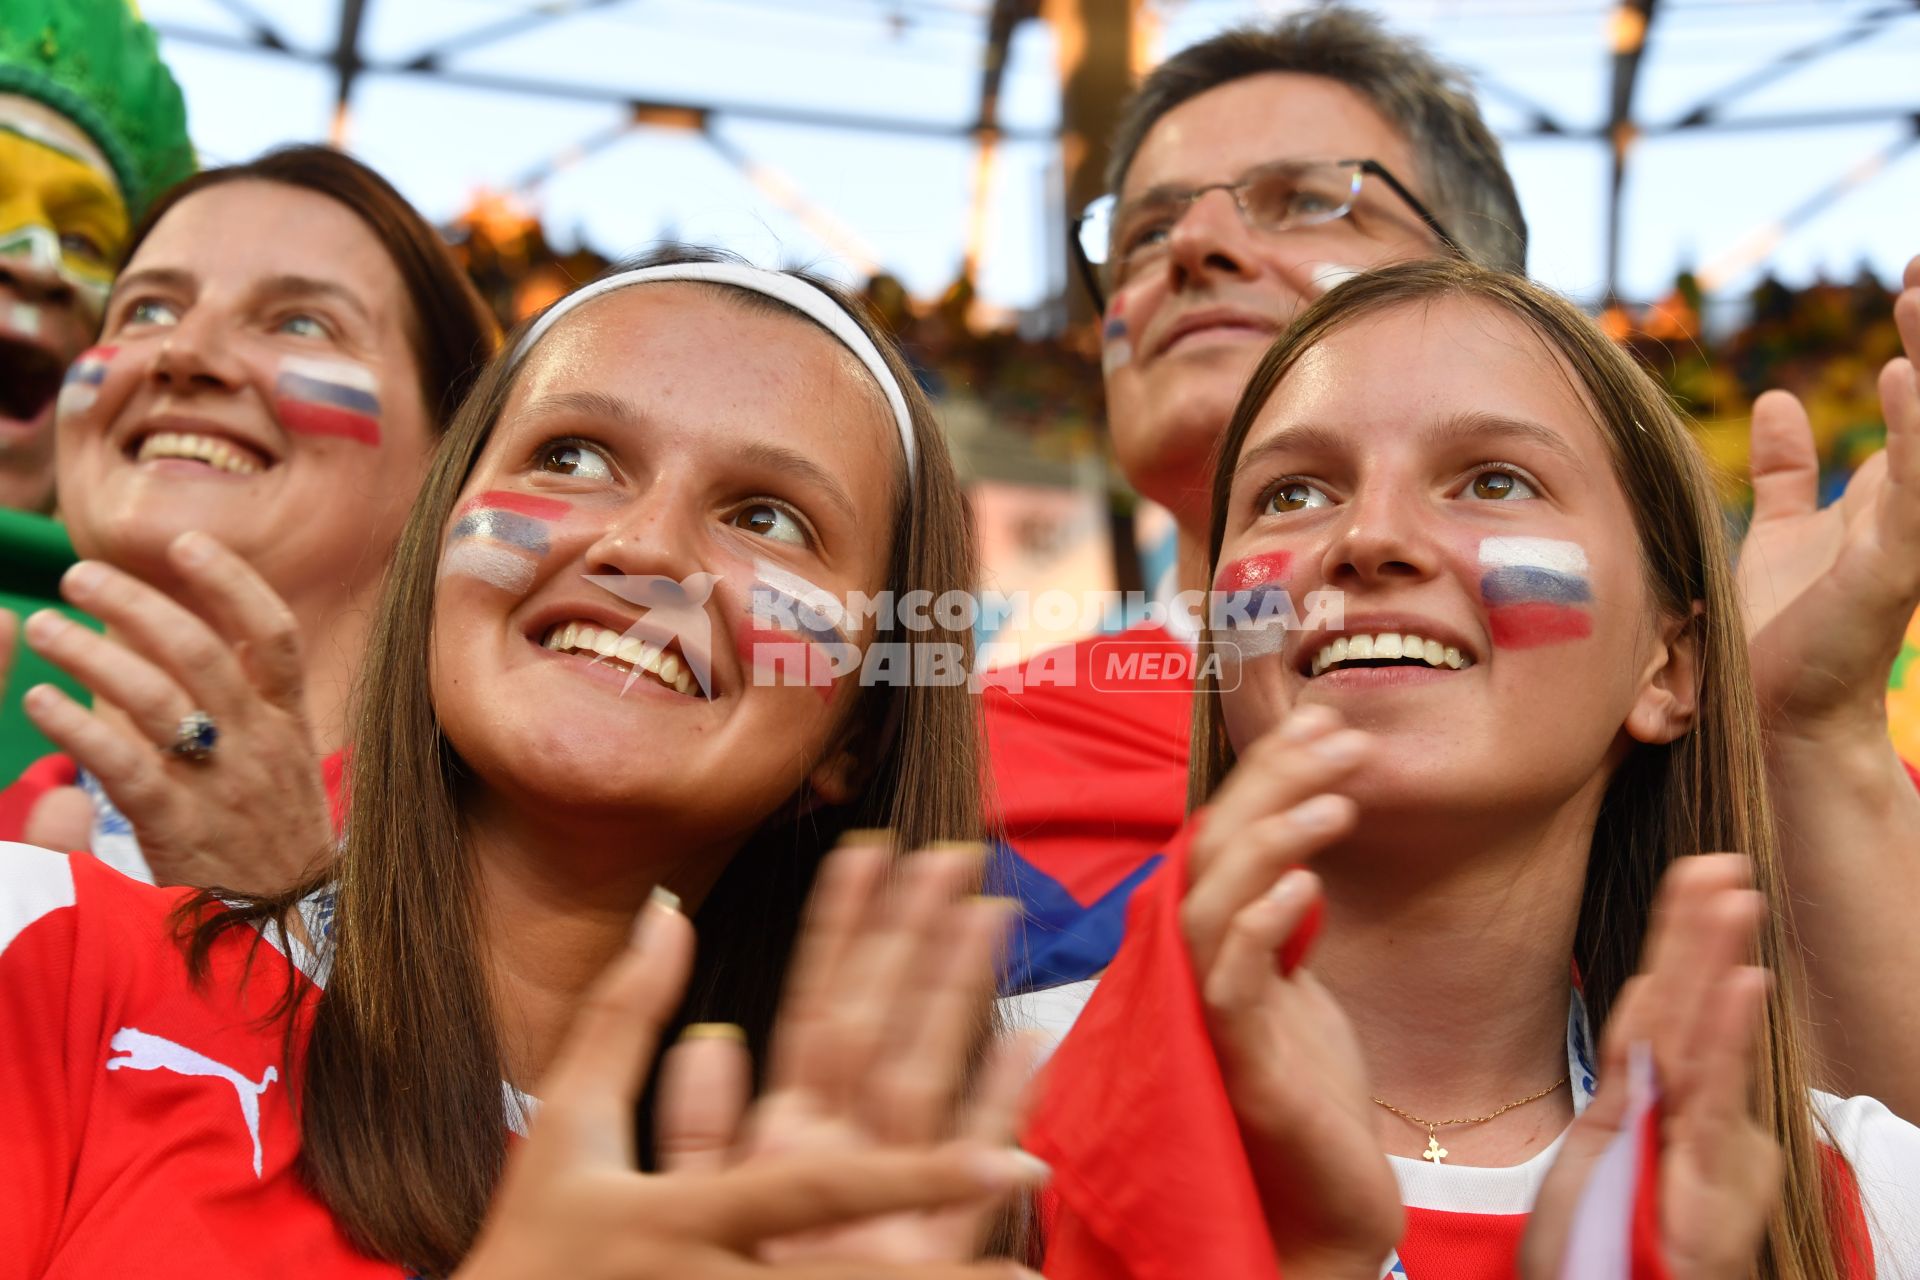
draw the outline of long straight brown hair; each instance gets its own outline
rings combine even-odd
[[[211,891],[190,902],[189,958],[202,973],[207,950],[222,933],[244,924],[287,920],[301,899],[331,883],[335,894],[331,933],[313,945],[330,972],[316,1003],[300,1083],[303,1173],[350,1238],[365,1251],[432,1275],[453,1270],[472,1244],[502,1169],[507,1131],[502,1102],[503,1059],[481,938],[477,876],[462,839],[464,766],[442,731],[431,696],[429,650],[442,537],[452,510],[514,387],[517,367],[506,353],[490,362],[448,431],[403,533],[371,636],[356,705],[346,837],[336,863],[300,887],[222,910]],[[800,801],[769,818],[731,862],[697,916],[700,950],[681,1021],[730,1020],[744,1027],[757,1064],[764,1053],[802,907],[819,862],[846,829],[889,828],[899,849],[981,836],[980,745],[973,704],[966,685],[906,684],[864,686],[846,711],[834,748],[852,751],[868,778],[861,794],[846,806],[808,807]],[[914,474],[900,476],[886,589],[964,592],[975,582],[968,511],[932,410],[897,351],[856,301],[829,282],[795,272],[832,295],[874,340],[906,397],[914,432]],[[700,283],[730,304],[814,323],[776,300],[730,286]],[[971,670],[972,635],[934,621],[912,640],[959,645]],[[630,265],[731,260],[715,252],[676,245]],[[650,1152],[650,1104],[637,1115],[641,1151]],[[874,641],[902,639],[885,626]]]
[[[1360,276],[1327,293],[1267,352],[1243,394],[1215,462],[1208,567],[1212,581],[1224,535],[1233,472],[1251,428],[1279,384],[1306,353],[1344,327],[1387,310],[1461,298],[1516,317],[1565,360],[1592,405],[1619,484],[1632,498],[1645,577],[1656,608],[1668,618],[1689,619],[1702,656],[1697,719],[1690,733],[1669,745],[1635,745],[1608,784],[1592,840],[1573,950],[1596,1029],[1602,1027],[1621,988],[1637,968],[1657,882],[1675,858],[1708,851],[1744,851],[1772,909],[1761,926],[1756,958],[1774,977],[1757,1049],[1755,1108],[1786,1154],[1786,1192],[1769,1225],[1758,1275],[1771,1280],[1839,1280],[1843,1259],[1872,1256],[1831,1196],[1810,1096],[1809,1051],[1802,1038],[1803,978],[1789,940],[1788,907],[1767,785],[1759,719],[1732,570],[1732,555],[1706,461],[1687,428],[1652,378],[1569,302],[1523,279],[1449,258],[1393,265]],[[1190,804],[1204,803],[1233,766],[1215,681],[1203,674],[1194,710]],[[1211,636],[1203,634],[1201,672],[1208,672]]]

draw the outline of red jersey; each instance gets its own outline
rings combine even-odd
[[[192,983],[167,917],[189,891],[144,886],[89,858],[6,844],[0,852],[0,1095],[11,1099],[0,1183],[0,1280],[83,1280],[135,1274],[155,1280],[201,1280],[205,1277],[404,1277],[404,1269],[357,1252],[295,1171],[300,1138],[293,1089],[316,988],[286,956],[249,929],[229,933],[214,947],[206,980]],[[290,981],[300,993],[292,1027],[267,1015]]]
[[[1280,1280],[1253,1177],[1214,1054],[1178,918],[1189,831],[1169,847],[1167,864],[1134,895],[1124,947],[1075,1021],[1054,1009],[1054,1027],[1074,1023],[1050,1062],[1022,1145],[1054,1166],[1046,1272],[1051,1280]],[[1408,1219],[1394,1272],[1419,1280],[1511,1280],[1515,1254],[1536,1194],[1559,1147],[1557,1143],[1518,1167],[1479,1168],[1391,1158]],[[1863,1217],[1872,1256],[1843,1259],[1842,1274],[1853,1280],[1920,1280],[1920,1131],[1869,1098],[1840,1099],[1816,1093],[1810,1101],[1843,1161],[1829,1160],[1841,1207],[1857,1226]],[[1580,1018],[1569,1027],[1569,1071],[1585,1072],[1591,1057]]]

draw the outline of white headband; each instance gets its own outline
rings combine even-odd
[[[831,296],[797,276],[741,264],[696,262],[638,268],[595,281],[553,304],[527,331],[512,356],[516,366],[555,323],[577,307],[606,294],[635,284],[675,281],[707,282],[739,287],[777,299],[819,323],[856,356],[878,382],[893,412],[905,456],[910,487],[914,471],[915,452],[912,422],[902,390],[873,341]]]

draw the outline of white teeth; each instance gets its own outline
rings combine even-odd
[[[141,462],[162,458],[183,458],[204,462],[216,469],[239,475],[254,475],[262,468],[254,460],[218,438],[194,433],[158,432],[143,439],[135,459]]]
[[[544,648],[560,652],[582,652],[596,655],[596,660],[611,659],[654,675],[664,684],[688,696],[698,695],[699,687],[679,659],[650,642],[622,635],[588,622],[568,622],[550,627],[542,643]]]
[[[1315,676],[1344,662],[1370,660],[1407,660],[1423,662],[1434,668],[1445,667],[1457,670],[1473,665],[1472,660],[1457,649],[1412,633],[1383,633],[1375,635],[1342,636],[1322,647],[1312,660],[1310,673]]]

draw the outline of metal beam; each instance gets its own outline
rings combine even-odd
[[[622,89],[576,82],[539,80],[498,74],[440,68],[418,68],[405,64],[361,61],[358,73],[418,77],[454,86],[553,99],[616,106],[639,113],[697,113],[739,120],[779,123],[848,131],[925,137],[968,138],[976,132],[971,122],[949,123],[790,108],[766,104],[714,101],[701,104],[637,98]],[[176,23],[162,22],[151,24],[162,37],[197,45],[256,55],[264,52],[313,65],[333,65],[332,55],[297,49],[267,50],[251,39]],[[1026,141],[1050,141],[1058,136],[1052,129],[1001,128],[1000,137]]]
[[[1610,300],[1617,296],[1623,223],[1624,187],[1628,157],[1639,136],[1631,106],[1658,0],[1622,0],[1612,16],[1612,73],[1607,133],[1611,156],[1606,229],[1606,296]]]
[[[339,21],[335,47],[330,59],[336,74],[335,106],[332,130],[334,145],[345,146],[347,139],[347,123],[354,84],[363,68],[360,52],[360,37],[364,22],[367,0],[341,0]]]
[[[1676,120],[1678,127],[1696,127],[1714,121],[1725,108],[1736,100],[1777,81],[1820,58],[1879,34],[1894,19],[1920,12],[1920,0],[1902,0],[1868,12],[1847,28],[1779,55],[1763,66],[1710,93]]]
[[[480,26],[447,38],[418,53],[404,64],[408,70],[429,71],[436,70],[448,56],[473,50],[582,13],[624,2],[626,0],[578,0],[573,4],[541,4],[523,13]]]
[[[243,0],[214,0],[219,7],[232,14],[249,28],[256,43],[263,48],[281,51],[290,47],[272,22]]]

